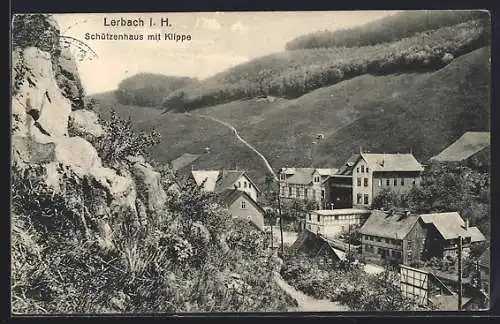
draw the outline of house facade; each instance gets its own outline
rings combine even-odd
[[[337,169],[307,168],[282,168],[278,174],[280,186],[279,192],[280,198],[289,199],[294,199],[315,201],[319,203],[319,205],[325,208],[329,200],[329,188],[327,184],[328,179],[337,172]]]
[[[220,202],[228,209],[233,218],[237,218],[247,220],[253,224],[257,228],[263,232],[264,226],[264,211],[261,206],[244,191],[236,189],[227,189],[217,194]]]
[[[412,154],[388,154],[360,153],[356,161],[351,169],[352,175],[352,204],[354,208],[370,208],[374,199],[383,189],[389,189],[399,195],[407,194],[414,186],[419,186],[421,181],[421,176],[424,169],[422,165],[418,162]]]
[[[396,212],[386,212],[374,210],[360,229],[362,248],[362,253],[365,258],[375,263],[381,263],[388,262],[408,265],[419,260],[423,250],[426,236],[426,230],[418,221],[419,216],[410,214],[404,211]]]
[[[314,233],[323,235],[329,237],[334,237],[341,233],[346,232],[350,229],[353,230],[363,225],[370,214],[370,211],[365,209],[333,209],[329,210],[317,210],[313,211],[307,216],[306,221],[305,228]]]
[[[203,183],[203,190],[210,192],[220,193],[227,189],[236,189],[246,193],[255,201],[257,201],[260,191],[258,188],[250,178],[245,171],[239,170],[224,170],[220,171],[208,170],[191,170],[191,176],[200,187]]]

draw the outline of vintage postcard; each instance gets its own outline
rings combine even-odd
[[[116,314],[342,312],[489,310],[490,282],[490,145],[491,19],[488,11],[369,11],[16,14],[11,22],[12,85],[11,125],[12,143],[11,180],[11,301],[13,314]]]

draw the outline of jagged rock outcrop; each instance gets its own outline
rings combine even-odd
[[[97,116],[93,111],[79,109],[79,102],[83,102],[83,93],[74,61],[67,52],[58,50],[59,44],[53,39],[59,35],[57,24],[42,14],[36,17],[29,16],[26,20],[31,23],[42,25],[28,26],[26,22],[17,22],[18,35],[25,35],[14,42],[13,53],[13,76],[14,82],[12,106],[12,141],[13,163],[22,168],[31,165],[42,165],[45,170],[45,182],[59,192],[66,190],[64,181],[75,183],[80,191],[73,200],[85,203],[82,213],[86,227],[87,223],[102,249],[113,249],[113,233],[124,221],[136,224],[146,221],[148,211],[156,211],[162,207],[166,199],[166,193],[161,187],[158,173],[140,157],[124,161],[119,169],[114,169],[104,166],[96,148],[89,142],[104,135],[105,131],[99,123]],[[31,30],[47,30],[42,35],[46,41],[41,41],[20,30],[23,26]],[[38,110],[39,119],[31,110]],[[67,63],[60,63],[63,58]]]
[[[70,113],[69,118],[69,131],[71,135],[78,136],[90,140],[90,141],[100,137],[104,135],[104,129],[99,123],[98,117],[96,113],[92,111],[88,110],[75,110]]]
[[[146,202],[146,207],[149,212],[153,212],[160,211],[165,203],[167,198],[166,194],[161,185],[161,176],[159,172],[155,171],[149,163],[141,162],[137,162],[132,167],[132,172],[135,179],[138,190],[141,194],[140,195],[141,200]]]

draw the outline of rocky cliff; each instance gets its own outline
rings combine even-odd
[[[59,27],[55,21],[48,16],[42,15],[15,16],[13,30],[12,64],[13,68],[12,111],[12,159],[13,167],[24,169],[36,166],[44,169],[43,176],[47,185],[60,192],[66,190],[65,182],[70,181],[78,184],[82,192],[80,205],[84,210],[81,223],[88,235],[93,235],[99,241],[102,248],[113,249],[113,226],[117,226],[126,214],[134,223],[147,221],[146,211],[151,216],[157,210],[161,209],[167,197],[160,184],[160,174],[156,171],[140,157],[131,157],[122,162],[119,169],[104,166],[96,149],[90,142],[105,135],[106,129],[99,124],[99,120],[95,112],[87,109],[83,104],[84,91],[79,79],[75,59],[67,49],[61,48],[59,41]]]

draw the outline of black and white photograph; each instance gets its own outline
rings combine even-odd
[[[11,313],[15,315],[194,314],[315,313],[486,311],[490,309],[491,181],[491,15],[487,10],[353,10],[349,11],[172,12],[137,13],[29,13],[13,15],[11,22],[11,126],[10,197]]]

